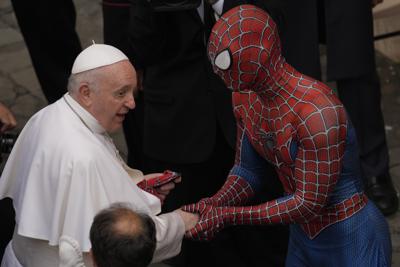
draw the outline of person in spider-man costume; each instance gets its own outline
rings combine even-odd
[[[391,243],[387,223],[381,213],[365,195],[362,188],[355,131],[342,104],[331,89],[322,83],[300,73],[287,63],[281,55],[280,41],[275,23],[266,12],[254,6],[244,5],[232,9],[223,15],[214,26],[208,44],[208,52],[214,70],[232,91],[234,113],[236,117],[238,131],[235,163],[223,187],[213,196],[182,208],[187,211],[200,213],[202,219],[187,235],[194,239],[207,240],[228,225],[249,225],[292,224],[286,266],[391,266]],[[264,184],[268,185],[268,178],[264,173],[266,161],[274,165],[285,190],[285,196],[256,206],[243,206]]]

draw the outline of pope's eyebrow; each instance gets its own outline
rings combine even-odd
[[[115,90],[114,90],[112,94],[116,96],[120,95],[121,94],[126,94],[126,93],[129,89],[129,87],[128,86],[124,86],[119,88]]]

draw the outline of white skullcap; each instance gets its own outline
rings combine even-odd
[[[105,66],[110,65],[123,60],[128,60],[128,58],[123,52],[116,48],[112,46],[104,44],[93,44],[87,48],[82,51],[77,57],[74,62],[71,73],[74,74],[80,73],[89,70]]]

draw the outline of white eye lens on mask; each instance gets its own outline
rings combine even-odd
[[[226,49],[217,55],[214,61],[214,63],[218,68],[222,70],[228,70],[231,64],[231,57],[230,53],[228,49]]]

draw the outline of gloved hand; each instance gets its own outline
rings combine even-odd
[[[225,227],[224,216],[222,207],[216,207],[211,205],[207,205],[205,201],[199,201],[198,203],[194,204],[187,205],[182,207],[182,210],[193,213],[197,213],[200,214],[200,218],[199,222],[195,226],[195,227],[186,232],[185,236],[190,239],[204,241],[208,241],[214,238],[215,234],[217,233]]]
[[[245,204],[248,200],[252,198],[254,194],[253,190],[249,183],[246,180],[239,176],[234,175],[230,175],[224,184],[218,192],[213,196],[209,198],[205,198],[201,200],[208,205],[219,206],[236,206]]]
[[[195,204],[186,205],[182,207],[182,210],[193,213],[197,213],[200,214],[200,219],[194,228],[186,232],[186,237],[196,240],[203,240],[207,241],[212,239],[215,235],[217,233],[228,226],[235,225],[256,225],[271,224],[275,219],[275,223],[280,222],[283,218],[276,214],[278,210],[276,207],[276,201],[270,202],[266,202],[256,206],[247,206],[231,207],[227,206],[223,207],[218,207],[206,204],[206,202],[202,200]],[[274,210],[270,210],[271,206],[273,206]]]
[[[211,240],[215,234],[224,228],[227,222],[230,224],[234,222],[234,219],[235,205],[241,205],[247,202],[254,194],[254,192],[248,182],[241,177],[234,175],[230,175],[220,190],[213,196],[209,198],[204,198],[194,204],[185,205],[181,209],[188,212],[200,214],[200,219],[194,228],[187,232],[186,233],[186,237],[196,240]]]

